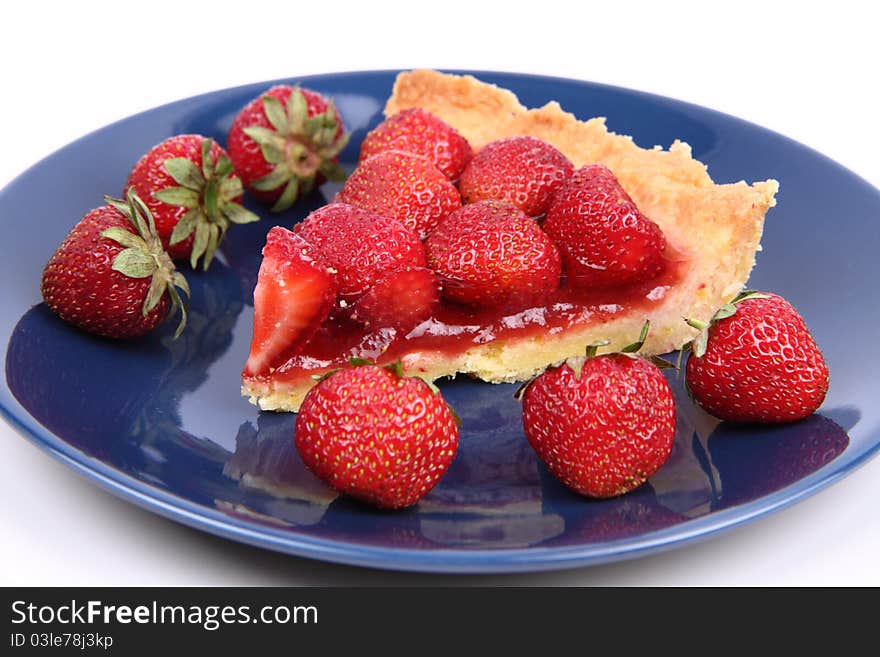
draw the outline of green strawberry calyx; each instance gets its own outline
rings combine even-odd
[[[105,201],[118,210],[131,222],[134,232],[118,226],[101,231],[101,236],[116,242],[125,248],[114,257],[111,268],[130,278],[152,278],[142,306],[142,313],[144,318],[157,306],[164,294],[168,294],[174,311],[180,311],[180,320],[174,335],[175,340],[183,332],[187,321],[187,308],[180,292],[189,297],[190,293],[188,284],[184,276],[179,272],[165,250],[157,233],[152,213],[131,187],[124,200],[105,196]]]
[[[155,198],[170,205],[187,208],[187,212],[174,227],[169,240],[170,245],[178,244],[195,233],[190,259],[191,266],[195,269],[201,257],[204,271],[208,269],[217,248],[231,224],[243,224],[258,221],[260,217],[233,200],[242,197],[243,189],[241,181],[234,173],[231,161],[224,154],[215,159],[210,154],[215,141],[206,137],[201,143],[201,168],[186,157],[166,159],[163,164],[165,170],[177,184],[154,192]]]
[[[658,356],[642,356],[639,352],[647,340],[650,330],[650,321],[646,320],[642,326],[639,336],[636,341],[623,347],[616,352],[606,352],[601,355],[621,354],[631,358],[645,358],[661,369],[676,369],[676,365]],[[610,340],[600,340],[587,345],[585,355],[567,358],[565,362],[574,372],[577,378],[579,378],[583,367],[587,360],[597,357],[599,349],[610,344]]]
[[[646,320],[642,326],[638,340],[616,351],[607,351],[601,354],[598,353],[600,348],[605,347],[611,344],[610,340],[604,339],[593,342],[587,345],[584,354],[570,357],[555,366],[567,365],[574,372],[576,380],[580,378],[584,366],[587,361],[597,357],[618,354],[633,358],[645,358],[660,369],[678,369],[676,365],[665,359],[658,356],[644,356],[638,353],[644,345],[650,332],[650,321]],[[514,394],[515,398],[521,400],[526,390],[540,374],[524,382]]]
[[[316,177],[320,172],[328,181],[339,182],[345,180],[346,173],[335,159],[348,143],[350,132],[336,137],[339,127],[334,104],[330,101],[325,112],[309,116],[308,103],[299,86],[293,88],[286,105],[272,95],[262,96],[264,112],[272,128],[252,125],[243,131],[260,146],[262,154],[267,163],[274,165],[271,172],[253,183],[254,190],[268,192],[283,188],[282,194],[271,208],[272,212],[280,212],[292,206],[298,198],[310,192],[315,184]]]
[[[697,358],[701,357],[706,353],[710,329],[720,321],[736,314],[738,304],[749,299],[755,299],[768,298],[768,295],[758,291],[746,289],[740,292],[730,301],[719,308],[709,321],[705,322],[691,318],[685,318],[685,323],[699,331],[693,340],[682,347],[681,353],[690,349]]]

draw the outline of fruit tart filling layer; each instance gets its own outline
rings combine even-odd
[[[385,363],[400,360],[405,371],[431,379],[463,373],[493,382],[524,380],[604,339],[608,349],[618,349],[631,341],[647,318],[653,327],[642,353],[653,354],[676,350],[696,333],[681,318],[707,319],[743,286],[754,263],[767,209],[773,206],[777,182],[715,184],[684,142],[675,142],[668,151],[638,148],[630,138],[608,132],[601,118],[582,122],[553,103],[532,111],[521,106],[513,93],[471,78],[417,70],[399,75],[385,113],[411,124],[433,116],[467,141],[475,156],[450,137],[456,148],[436,149],[447,159],[429,166],[424,156],[407,152],[398,127],[383,128],[387,151],[373,144],[332,204],[316,211],[291,231],[279,227],[270,231],[255,295],[255,338],[243,375],[243,393],[265,410],[296,410],[317,376],[359,357]],[[469,158],[463,168],[447,162],[450,151]]]

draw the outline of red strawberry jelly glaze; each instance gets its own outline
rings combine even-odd
[[[676,255],[667,247],[664,270],[654,278],[633,286],[613,289],[581,290],[568,287],[564,278],[561,286],[544,305],[512,313],[489,310],[476,310],[444,301],[439,304],[432,317],[405,335],[398,336],[390,329],[368,330],[355,322],[333,314],[311,339],[302,351],[274,370],[269,377],[255,377],[255,381],[271,379],[275,383],[295,382],[325,370],[345,366],[351,357],[369,358],[380,364],[393,362],[412,351],[433,351],[452,356],[494,339],[519,338],[540,333],[554,332],[607,320],[615,315],[642,307],[647,314],[685,274],[687,259]]]

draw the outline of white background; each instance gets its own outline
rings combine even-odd
[[[179,98],[254,81],[341,70],[424,67],[505,70],[570,77],[630,87],[687,100],[751,120],[815,147],[880,187],[877,23],[868,15],[870,3],[820,3],[817,10],[793,3],[785,9],[766,2],[622,3],[479,3],[473,1],[434,3],[242,3],[146,2],[60,3],[53,9],[33,3],[9,3],[0,26],[0,186],[66,143],[109,122]],[[249,548],[177,525],[105,494],[36,449],[0,419],[0,584],[53,585],[509,584],[588,585],[880,585],[880,458],[802,503],[710,541],[653,557],[601,567],[521,576],[443,577],[381,572],[319,563]]]

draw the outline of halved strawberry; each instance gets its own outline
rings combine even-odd
[[[352,318],[373,329],[384,328],[393,328],[398,331],[407,332],[429,317],[439,300],[440,283],[432,270],[422,267],[406,266],[388,273],[372,287],[355,305],[352,312]]]
[[[301,237],[277,225],[269,231],[254,293],[254,331],[249,357],[245,366],[244,375],[252,376],[268,373],[284,359],[294,355],[312,336],[327,317],[336,299],[336,285],[333,277],[319,260],[313,247]]]

